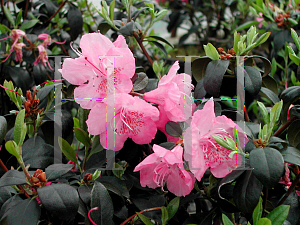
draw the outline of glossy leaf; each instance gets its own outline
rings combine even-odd
[[[205,73],[204,82],[203,80],[204,87],[207,93],[211,94],[214,97],[219,97],[219,94],[222,83],[223,77],[229,65],[230,61],[226,60],[215,60],[208,63]]]
[[[165,126],[165,129],[168,134],[174,137],[180,137],[182,134],[182,130],[181,126],[177,123],[172,121],[168,121]]]
[[[3,10],[5,15],[7,19],[13,26],[14,28],[15,26],[15,22],[11,13],[9,9],[5,6],[3,6]]]
[[[83,130],[80,128],[74,127],[75,137],[76,135],[77,140],[81,142],[86,148],[89,148],[91,144],[91,143],[88,133]]]
[[[253,171],[249,170],[246,170],[237,180],[234,189],[233,193],[234,193],[233,199],[238,209],[245,213],[252,213],[259,201],[259,200],[263,186],[259,180],[254,176]]]
[[[18,159],[19,159],[20,155],[19,150],[18,152],[19,147],[17,145],[14,141],[10,140],[11,141],[7,141],[5,144],[5,147],[7,151]]]
[[[18,185],[25,184],[26,182],[25,176],[23,172],[15,170],[8,170],[0,179],[0,187],[14,185]]]
[[[267,88],[263,87],[261,87],[260,92],[266,95],[273,103],[274,104],[275,104],[280,101],[280,100],[276,94],[274,92]]]
[[[192,74],[197,82],[204,78],[206,69],[208,64],[208,63],[212,61],[209,57],[206,56],[195,59],[192,63]]]
[[[20,111],[19,112],[16,118],[14,130],[14,140],[18,146],[22,145],[25,137],[24,133],[24,131],[26,135],[26,130],[24,129],[28,129],[23,126],[25,117],[25,109],[24,109]]]
[[[137,74],[138,76],[139,77],[135,80],[134,85],[133,87],[134,91],[140,91],[146,88],[148,84],[149,80],[148,76],[145,73],[141,72]]]
[[[257,225],[272,225],[272,222],[267,218],[262,218],[258,220]]]
[[[63,175],[69,172],[74,166],[73,164],[53,164],[44,169],[47,177],[47,180],[54,180],[61,177]]]
[[[62,220],[68,220],[72,219],[76,216],[78,208],[79,208],[79,197],[78,193],[75,188],[71,187],[70,185],[64,184],[53,184],[40,188],[38,188],[37,191],[39,197],[43,205],[48,212],[49,212],[54,216]]]
[[[262,215],[263,206],[262,205],[262,198],[260,198],[258,203],[253,212],[252,219],[253,217],[253,225],[258,225],[258,221],[259,221]]]
[[[284,172],[284,160],[282,156],[279,151],[275,150],[276,149],[265,147],[267,148],[258,148],[251,151],[249,156],[250,162],[250,166],[251,168],[252,166],[254,175],[259,179],[262,184],[268,188],[272,188],[278,183]]]
[[[287,139],[292,146],[299,149],[300,147],[300,132],[299,128],[300,124],[300,119],[296,119],[298,120],[293,121],[288,128],[287,133]]]
[[[234,225],[230,219],[224,214],[222,214],[222,220],[224,225]]]
[[[22,30],[30,29],[31,28],[35,26],[39,21],[38,19],[34,19],[30,20],[23,22],[20,28]]]
[[[255,68],[249,66],[245,66],[244,74],[245,78],[245,90],[252,96],[256,96],[259,92],[261,88],[262,82],[262,80],[260,72]]]
[[[179,207],[180,199],[179,197],[175,197],[175,198],[171,200],[167,206],[168,216],[168,220],[170,220],[176,213],[177,212]]]
[[[145,216],[144,215],[137,212],[138,217],[140,218],[145,225],[153,225],[155,224],[151,222],[150,219]]]
[[[58,137],[59,141],[59,145],[63,153],[67,158],[73,162],[77,163],[76,153],[75,152],[68,142],[62,138],[60,137]]]
[[[280,205],[271,211],[267,216],[267,217],[272,223],[272,225],[282,225],[286,219],[289,213],[289,210],[290,206],[286,205]]]
[[[219,60],[220,57],[218,52],[216,48],[210,43],[206,44],[208,45],[204,45],[204,49],[206,56],[207,56],[212,60]]]
[[[100,225],[109,224],[113,224],[112,217],[113,219],[114,210],[112,201],[104,185],[96,181],[95,180],[94,186],[92,190],[91,197],[91,208],[99,207],[97,208],[99,209],[91,212],[91,217],[95,223]]]
[[[291,104],[295,102],[300,96],[300,86],[293,86],[291,87],[286,88],[288,89],[283,90],[280,97],[283,101],[283,106],[282,110],[281,119],[282,123],[286,123],[287,121],[287,113]]]

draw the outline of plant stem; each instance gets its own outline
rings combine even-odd
[[[95,19],[96,18],[94,18],[89,6],[88,1],[89,0],[85,0],[87,8],[88,11],[94,21],[95,25],[98,27],[97,23]]]
[[[296,118],[298,117],[294,116],[291,118],[282,126],[272,135],[276,137],[278,136],[291,124],[295,119],[296,121]]]
[[[65,1],[61,3],[61,4],[57,10],[46,22],[46,23],[51,21],[53,17],[54,18],[57,14],[63,7],[68,1],[69,0],[65,0]]]
[[[246,107],[244,104],[244,114],[246,122],[250,122],[249,119],[249,118]]]
[[[156,210],[160,210],[162,208],[160,207],[154,207],[156,208],[151,208],[143,210],[139,212],[141,214],[145,212],[148,212]],[[137,216],[137,213],[133,215],[127,219],[122,223],[121,224],[121,225],[125,225],[127,223],[136,216]]]
[[[136,32],[134,31],[133,30],[133,35],[136,40],[141,48],[144,54],[147,58],[151,66],[153,66],[153,62],[151,58],[145,48],[142,42],[142,39],[139,37],[138,36]]]
[[[300,173],[298,174],[297,175],[295,179],[292,183],[288,190],[284,196],[280,201],[278,204],[278,206],[283,204],[284,202],[292,192],[296,186],[299,182],[300,177]],[[298,169],[298,166],[297,167]]]
[[[26,0],[26,4],[24,13],[24,17],[22,18],[26,19],[28,10],[28,8],[30,0]]]

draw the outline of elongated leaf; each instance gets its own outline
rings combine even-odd
[[[300,86],[291,86],[293,87],[289,87],[283,91],[282,92],[280,97],[283,101],[283,107],[282,111],[281,118],[282,123],[285,123],[287,120],[287,113],[291,104],[295,102],[295,101],[299,99],[300,95]]]
[[[248,213],[252,213],[257,204],[258,204],[261,193],[263,186],[259,180],[254,176],[253,171],[249,170],[247,170],[238,178],[234,187],[233,193],[234,193],[233,199],[235,203],[237,208],[243,212]]]
[[[293,147],[288,147],[282,151],[281,152],[281,153],[283,156],[285,162],[294,164],[300,166],[300,150]]]
[[[90,140],[88,133],[81,129],[76,127],[74,127],[75,135],[78,141],[82,142],[84,145],[84,146],[88,148],[91,145]]]
[[[154,45],[160,49],[165,56],[166,58],[167,56],[168,55],[166,50],[164,46],[160,43],[156,41],[148,41],[150,42],[154,44]]]
[[[63,153],[67,158],[73,162],[77,163],[76,153],[75,152],[68,142],[62,138],[60,137],[58,137],[59,141],[59,145]]]
[[[22,145],[25,137],[24,133],[24,129],[27,129],[23,127],[25,115],[25,109],[24,109],[20,111],[19,112],[16,118],[14,130],[14,140],[18,146]]]
[[[220,57],[218,52],[214,46],[210,43],[206,44],[208,45],[204,45],[204,48],[206,56],[207,56],[212,60],[219,60],[219,56]]]
[[[113,0],[110,5],[109,8],[109,15],[111,20],[113,21],[114,17],[114,12],[115,4],[115,0]]]
[[[256,47],[262,44],[267,41],[267,40],[269,37],[271,33],[272,32],[269,32],[265,33],[259,37],[256,41],[255,47]]]
[[[260,197],[259,202],[253,212],[253,225],[258,225],[258,221],[259,221],[262,215],[262,209],[263,211],[262,202],[262,197],[261,199]]]
[[[258,94],[261,88],[262,82],[262,78],[260,72],[255,68],[249,66],[245,66],[245,70],[244,74],[245,78],[245,89],[250,95],[255,96]]]
[[[300,57],[297,56],[293,54],[289,53],[289,58],[297,65],[299,65],[300,63]]]
[[[32,19],[34,20],[30,20],[23,22],[20,28],[22,30],[30,29],[31,28],[35,26],[39,21],[38,19]]]
[[[208,64],[208,63],[212,61],[209,57],[206,56],[195,59],[192,63],[192,74],[197,82],[204,78],[206,69]]]
[[[267,218],[260,218],[258,221],[257,225],[271,225],[272,224],[271,220],[270,220]]]
[[[154,35],[150,35],[147,37],[157,39],[159,41],[163,42],[173,48],[174,48],[173,44],[172,44],[167,40],[159,36]]]
[[[179,207],[180,199],[179,197],[175,197],[175,198],[171,200],[167,206],[168,216],[168,220],[170,220],[176,213],[177,212]]]
[[[251,21],[247,22],[241,25],[234,30],[239,31],[244,30],[252,26],[253,25],[255,25],[259,23],[258,21]]]
[[[150,219],[145,216],[144,215],[137,212],[138,217],[142,220],[145,225],[153,225],[155,224],[151,222]]]
[[[275,104],[280,101],[280,100],[276,94],[274,92],[267,88],[263,87],[261,87],[260,92],[266,95],[273,103],[274,104]]]
[[[99,207],[97,208],[99,209],[91,212],[91,217],[95,223],[100,225],[109,224],[113,224],[112,218],[114,213],[113,204],[111,199],[104,185],[96,181],[95,180],[94,186],[92,190],[91,197],[91,208]]]
[[[294,121],[293,121],[288,128],[287,134],[287,138],[290,144],[296,148],[300,149],[300,132],[299,128],[300,124],[300,120],[298,119]]]
[[[203,80],[204,87],[207,93],[211,94],[214,97],[219,97],[219,94],[222,83],[223,77],[229,65],[230,61],[226,60],[222,60],[218,59],[220,60],[214,60],[208,63],[205,73],[204,82]]]
[[[162,206],[161,209],[162,214],[161,218],[162,222],[163,225],[167,225],[166,224],[169,219],[168,218],[168,212],[166,207],[164,206]]]
[[[257,104],[259,105],[263,118],[264,122],[266,123],[264,124],[269,124],[269,117],[268,112],[264,104],[258,101]]]
[[[15,26],[15,22],[11,13],[9,9],[5,6],[3,6],[4,13],[9,22],[13,25],[14,28]]]
[[[280,205],[271,211],[270,214],[267,215],[267,217],[272,223],[272,225],[282,225],[286,219],[288,215],[290,206],[286,205]]]
[[[8,140],[5,144],[5,147],[7,151],[18,159],[20,158],[20,154],[18,150],[19,148],[15,142],[11,140],[9,142]]]
[[[14,170],[8,170],[0,179],[0,187],[14,185],[18,185],[25,184],[26,182],[25,176],[23,172],[18,171]]]
[[[298,35],[294,29],[292,27],[291,29],[291,35],[298,50],[300,50],[300,44]]]
[[[172,121],[168,121],[165,126],[165,129],[168,134],[174,137],[180,137],[182,134],[182,130],[181,126],[177,123]]]
[[[222,214],[222,220],[224,225],[234,225],[230,219],[224,214]]]

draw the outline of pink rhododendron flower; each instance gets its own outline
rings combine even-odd
[[[38,65],[39,61],[41,61],[42,65],[46,67],[46,63],[52,71],[53,70],[54,70],[51,66],[48,60],[48,57],[47,52],[44,46],[40,45],[37,46],[37,47],[39,51],[39,55],[37,59],[35,60],[33,64],[36,65]]]
[[[128,47],[123,36],[118,36],[117,40],[113,43],[106,37],[99,33],[90,33],[82,36],[80,43],[81,53],[77,51],[79,57],[75,59],[65,59],[62,69],[62,76],[74,85],[80,85],[79,87],[75,88],[74,93],[75,100],[84,108],[90,109],[105,98],[106,98],[108,94],[113,92],[118,93],[129,93],[132,89],[133,85],[131,79],[135,72],[135,60],[132,53]],[[107,70],[111,65],[115,66],[112,69],[112,74],[108,74]]]
[[[211,135],[217,135],[224,138],[226,136],[233,137],[233,128],[237,127],[239,139],[245,143],[248,141],[241,128],[236,125],[232,120],[223,115],[216,117],[214,113],[214,103],[212,97],[204,106],[204,108],[195,112],[192,118],[191,126],[184,132],[185,160],[189,161],[190,170],[194,173],[195,177],[200,181],[208,167],[216,178],[221,178],[227,175],[233,169],[240,165],[242,161],[241,156],[237,154],[234,155],[232,159],[227,156],[232,152],[229,150],[224,148],[216,143],[214,139]]]
[[[13,43],[10,48],[8,56],[1,62],[5,62],[9,57],[12,53],[14,51],[16,51],[15,60],[21,62],[22,62],[22,47],[26,46],[25,45],[24,43],[18,43],[18,40],[26,36],[26,33],[23,31],[18,29],[14,29],[11,31],[11,35],[2,39],[0,39],[0,41],[3,40],[7,39],[7,38],[11,37],[13,41]]]
[[[102,102],[94,106],[91,110],[87,121],[88,131],[91,135],[96,135],[100,134],[100,143],[104,148],[118,151],[123,147],[124,143],[128,137],[138,144],[149,144],[155,136],[157,131],[157,128],[154,121],[158,119],[159,115],[159,112],[157,108],[146,102],[138,97],[133,97],[128,94],[120,93],[122,94],[116,94],[113,100],[110,96]],[[108,130],[115,132],[113,139],[115,140],[107,140],[111,138],[107,136]],[[114,113],[107,113],[107,107],[111,107],[114,108]]]
[[[195,179],[193,175],[189,172],[184,169],[184,163],[182,159],[183,152],[183,148],[179,145],[172,150],[171,151],[157,145],[153,145],[153,153],[148,156],[140,163],[135,167],[134,172],[140,171],[140,182],[143,187],[147,186],[150,188],[164,187],[163,186],[166,181],[168,190],[177,196],[185,196],[189,194],[192,190],[194,186]]]
[[[193,89],[193,85],[191,83],[191,76],[187,74],[182,73],[182,74],[175,75],[180,67],[177,60],[170,69],[167,75],[163,76],[158,84],[158,88],[144,94],[144,100],[160,105],[164,110],[169,120],[176,122],[181,122],[186,120],[186,114],[188,113],[192,114],[192,105],[195,105],[192,101],[191,94],[191,90]]]
[[[52,41],[55,43],[59,44],[63,44],[67,41],[65,40],[64,42],[60,42],[54,41],[54,40],[50,38],[52,37],[48,34],[43,33],[43,34],[38,35],[38,39],[44,40],[42,44],[40,44],[46,48],[47,48],[47,46],[51,44],[51,40]]]

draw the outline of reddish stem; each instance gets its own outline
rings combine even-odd
[[[296,118],[298,117],[294,116],[291,118],[282,126],[272,135],[275,136],[276,136],[276,137],[280,135],[295,119],[296,121]]]
[[[129,94],[136,96],[142,97],[143,99],[144,94],[139,93],[135,92],[130,92]]]
[[[67,80],[65,79],[62,79],[58,80],[52,80],[44,82],[41,84],[39,85],[41,86],[47,83],[60,81]]]
[[[249,118],[246,107],[244,104],[244,113],[246,122],[250,122]]]
[[[10,91],[15,93],[21,97],[22,97],[22,95],[15,91],[5,87],[0,84],[0,88],[1,86],[2,88]]]
[[[151,208],[140,211],[139,213],[142,214],[142,213],[156,210],[160,210],[162,208],[160,207],[154,207],[156,208]],[[124,221],[121,225],[125,225],[127,223],[136,216],[137,216],[137,213],[133,215]]]

